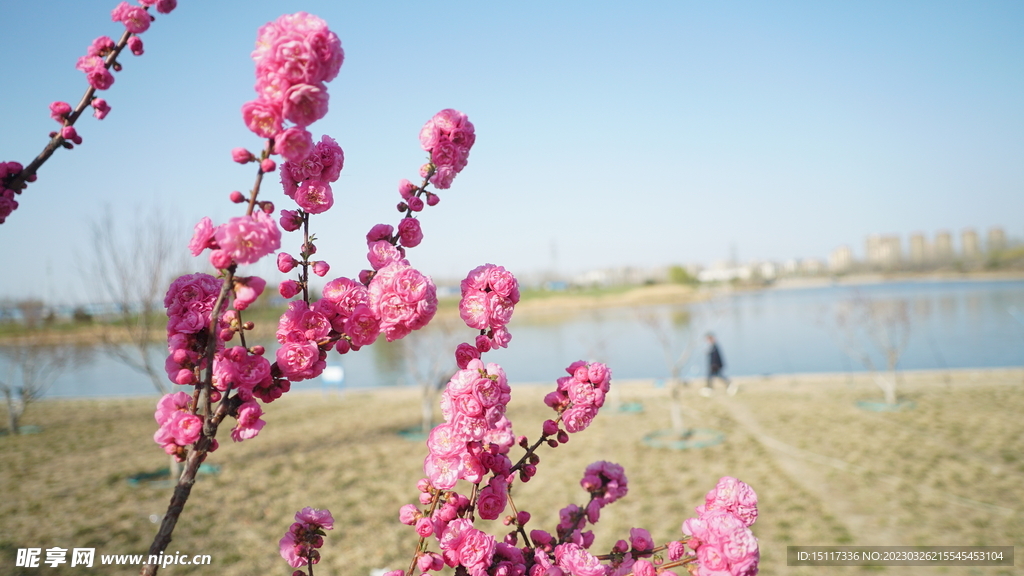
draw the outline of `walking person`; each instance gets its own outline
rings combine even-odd
[[[724,362],[722,355],[717,345],[716,339],[713,333],[709,332],[705,335],[709,345],[707,354],[708,358],[708,370],[705,387],[700,392],[702,396],[710,397],[712,393],[712,380],[715,376],[721,379],[727,384],[727,393],[734,396],[737,392],[738,386],[723,374]]]

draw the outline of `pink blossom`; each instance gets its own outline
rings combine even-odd
[[[306,507],[296,513],[295,518],[296,522],[302,523],[311,529],[321,528],[325,530],[332,530],[334,522],[331,512],[327,509],[315,509],[310,507]]]
[[[568,542],[559,545],[555,547],[555,554],[556,564],[565,572],[574,576],[604,576],[604,567],[597,558],[575,543]]]
[[[233,161],[238,163],[243,164],[254,161],[255,157],[252,153],[244,148],[240,147],[235,147],[237,148],[232,149],[232,157]]]
[[[172,11],[177,7],[177,0],[156,0],[156,8],[159,13],[164,14],[168,14]]]
[[[628,491],[628,480],[621,465],[605,461],[599,461],[591,464],[585,469],[584,480],[580,482],[586,490],[591,493],[602,506],[609,504],[626,495]]]
[[[161,426],[164,427],[177,445],[184,446],[191,444],[199,438],[202,428],[202,419],[196,415],[181,411],[177,411]]]
[[[505,509],[507,504],[507,485],[503,478],[495,476],[490,480],[489,484],[482,489],[478,497],[477,504],[477,509],[482,519],[491,520],[497,519]]]
[[[406,525],[414,525],[416,521],[421,515],[420,510],[415,505],[409,504],[401,506],[399,516],[400,522]]]
[[[334,201],[332,190],[330,184],[316,180],[307,180],[300,185],[296,191],[294,198],[297,204],[306,212],[312,214],[318,214],[330,209]]]
[[[114,82],[114,78],[107,68],[102,65],[98,65],[91,68],[86,71],[87,80],[90,85],[98,90],[105,90],[110,88]]]
[[[368,304],[368,295],[366,287],[355,281],[347,278],[341,277],[328,282],[324,287],[322,293],[324,299],[331,302],[334,306],[335,311],[346,318],[351,315],[355,307],[360,304]]]
[[[380,321],[369,306],[365,304],[359,304],[353,309],[351,314],[344,324],[345,332],[351,339],[352,345],[359,346],[369,345],[375,342],[381,331]]]
[[[368,245],[381,240],[389,240],[393,234],[394,230],[392,226],[388,224],[375,224],[367,234],[366,238]]]
[[[238,409],[237,414],[237,424],[231,431],[232,438],[236,443],[245,440],[255,437],[265,425],[265,422],[260,418],[263,414],[262,410],[257,402],[253,400],[245,401]]]
[[[292,256],[284,252],[279,252],[277,258],[277,265],[280,272],[287,273],[293,269],[298,263]]]
[[[191,396],[185,392],[179,392],[164,395],[158,402],[154,416],[158,424],[162,424],[170,420],[175,413],[181,411],[187,411],[191,405]]]
[[[634,576],[656,576],[656,571],[654,565],[650,562],[646,560],[636,560],[632,568]]]
[[[321,173],[318,178],[325,182],[334,182],[340,177],[340,173],[344,166],[344,152],[334,139],[326,135],[324,135],[314,148],[314,152],[318,157],[323,168]]]
[[[206,249],[212,247],[214,240],[214,234],[215,230],[209,217],[204,217],[194,226],[194,234],[189,244],[189,249],[193,256],[197,256]]]
[[[250,277],[235,277],[235,299],[232,306],[236,310],[244,310],[251,304],[256,301],[262,293],[266,285],[266,281],[260,277],[254,276]]]
[[[328,110],[329,97],[326,86],[319,84],[295,84],[286,91],[283,101],[283,111],[284,117],[299,126],[304,127],[309,125],[325,116]]]
[[[313,378],[319,375],[327,365],[321,357],[320,351],[316,343],[309,341],[304,342],[286,341],[276,352],[277,364],[284,376],[294,382]]]
[[[457,364],[460,369],[465,369],[470,360],[480,358],[480,351],[474,346],[467,343],[461,343],[456,349],[455,355]]]
[[[415,218],[408,217],[402,219],[399,224],[398,230],[402,245],[408,248],[415,247],[421,243],[423,236],[419,220]]]
[[[746,526],[750,526],[756,521],[758,514],[756,493],[749,485],[733,477],[725,476],[720,479],[714,489],[708,492],[705,498],[705,505],[707,513],[716,510],[726,510],[732,512],[743,521]]]
[[[243,120],[250,131],[263,138],[272,138],[281,132],[283,118],[280,106],[270,101],[261,98],[246,103],[242,106]]]
[[[88,54],[79,58],[76,62],[75,68],[87,74],[94,68],[105,66],[105,61],[101,56],[93,54]]]
[[[96,38],[90,45],[87,50],[87,55],[103,57],[113,51],[116,46],[115,42],[109,37],[104,35]]]
[[[298,230],[303,224],[303,217],[296,211],[286,210],[282,210],[280,220],[281,227],[286,231],[291,232]]]
[[[448,489],[455,486],[461,474],[463,461],[461,457],[457,456],[444,456],[429,454],[424,462],[424,471],[433,486],[439,489]]]
[[[240,264],[252,264],[264,256],[275,251],[280,248],[280,232],[273,220],[261,210],[250,216],[245,216],[233,218],[216,229],[215,237],[219,246],[229,254],[234,261]]]
[[[320,277],[323,277],[329,272],[330,268],[329,264],[325,261],[316,261],[313,265],[313,273]]]
[[[51,118],[59,123],[63,124],[66,118],[72,112],[72,107],[68,103],[60,101],[55,101],[49,105]]]
[[[128,38],[127,46],[130,50],[135,56],[141,56],[144,52],[142,39],[137,36],[133,35]]]
[[[275,136],[275,140],[274,149],[276,153],[280,154],[287,160],[294,162],[300,162],[309,154],[313,147],[312,137],[308,131],[300,127],[292,127],[282,131]]]
[[[399,184],[399,192],[402,198],[406,200],[413,196],[413,195],[418,188],[407,179],[402,179]]]
[[[651,551],[654,547],[654,541],[650,534],[646,529],[638,528],[632,528],[630,531],[630,542],[633,549],[638,552],[646,552]]]
[[[130,5],[126,2],[121,2],[112,12],[112,20],[122,22],[130,33],[137,34],[144,32],[148,29],[151,23],[151,17],[143,7]]]
[[[374,270],[379,270],[393,263],[400,263],[404,261],[403,257],[396,247],[386,240],[379,240],[369,244],[369,250],[367,256],[369,262]]]
[[[295,280],[285,280],[280,283],[279,290],[280,295],[285,298],[292,298],[301,291],[301,287]]]
[[[111,109],[107,102],[101,98],[92,98],[91,105],[94,109],[93,116],[100,120],[105,118]]]
[[[224,250],[220,249],[215,249],[210,252],[209,258],[211,265],[215,268],[220,270],[227,269],[232,263],[232,259],[231,254]]]
[[[429,518],[420,518],[415,524],[417,534],[421,537],[425,538],[433,534],[433,524]]]

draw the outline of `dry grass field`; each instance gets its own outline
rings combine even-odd
[[[761,514],[753,529],[761,544],[761,574],[994,574],[1024,574],[1019,558],[1016,568],[929,567],[925,568],[786,567],[786,545],[1024,545],[1024,369],[904,374],[900,391],[915,407],[901,412],[872,412],[857,408],[856,401],[881,397],[865,376],[809,375],[743,379],[739,395],[702,398],[693,389],[684,392],[688,425],[722,431],[726,441],[714,447],[685,451],[645,446],[643,436],[669,426],[667,393],[650,382],[613,382],[617,401],[642,403],[642,412],[616,412],[610,403],[592,427],[557,449],[543,451],[538,478],[514,490],[516,505],[533,513],[532,527],[553,529],[560,506],[586,500],[578,484],[584,466],[599,459],[622,463],[630,480],[629,496],[604,510],[594,550],[605,550],[633,526],[646,527],[661,542],[679,536],[680,525],[720,476],[733,475],[751,484],[759,494]],[[415,542],[412,529],[397,523],[398,507],[414,501],[425,447],[396,433],[419,422],[419,394],[415,389],[384,389],[322,396],[318,393],[292,394],[267,407],[267,426],[257,439],[234,445],[222,430],[222,447],[208,459],[222,469],[198,480],[168,551],[212,555],[211,567],[170,566],[161,574],[290,575],[276,545],[298,509],[308,506],[331,509],[337,524],[327,537],[317,575],[367,576],[372,569],[406,567]],[[42,427],[38,434],[0,437],[0,574],[132,574],[138,568],[98,566],[100,554],[144,554],[172,492],[166,485],[128,485],[128,476],[165,467],[168,460],[152,441],[154,400],[46,401],[30,406],[22,424]],[[18,547],[97,548],[95,567],[15,568]],[[517,433],[535,437],[549,410],[540,402],[549,387],[514,385],[510,415]]]

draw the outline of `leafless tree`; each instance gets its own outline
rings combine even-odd
[[[114,304],[117,331],[103,330],[100,338],[105,353],[148,377],[159,394],[167,393],[166,376],[162,368],[162,361],[153,360],[152,347],[164,339],[166,319],[163,314],[162,302],[172,275],[184,269],[185,244],[176,232],[180,227],[155,211],[128,224],[114,217],[109,210],[93,226],[93,246],[95,262],[90,272],[102,288],[104,298]]]
[[[637,309],[636,314],[640,323],[647,328],[660,345],[664,361],[669,373],[667,386],[670,394],[670,417],[673,431],[680,436],[685,436],[688,430],[684,422],[681,394],[683,385],[689,385],[682,376],[684,369],[689,362],[696,347],[697,338],[690,312],[686,310],[677,311],[670,323],[661,315],[652,310]],[[683,338],[678,338],[674,333],[673,326],[687,326]]]
[[[438,404],[438,395],[458,368],[455,362],[455,349],[458,344],[458,327],[465,327],[458,318],[436,317],[429,326],[420,331],[412,333],[403,340],[402,352],[410,380],[421,388],[421,431],[426,434],[434,427],[435,408]]]
[[[18,434],[20,429],[20,419],[29,405],[41,398],[53,382],[68,366],[73,361],[75,351],[74,346],[48,343],[37,333],[31,333],[18,339],[6,341],[0,348],[0,354],[7,365],[6,373],[0,381],[0,391],[4,395],[8,412],[8,426],[11,434]]]
[[[846,354],[863,365],[870,373],[875,383],[882,391],[887,404],[893,405],[897,403],[897,374],[899,360],[908,345],[911,329],[909,305],[905,299],[871,299],[858,294],[838,304],[834,314],[834,322],[839,332],[838,341]],[[882,356],[882,363],[876,362],[872,351]]]

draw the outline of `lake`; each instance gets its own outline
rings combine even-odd
[[[884,348],[875,341],[888,337],[900,350],[899,369],[986,368],[1024,366],[1024,281],[918,281],[867,285],[726,292],[697,304],[593,309],[550,317],[514,317],[509,327],[514,337],[509,348],[485,354],[484,360],[502,364],[511,382],[552,382],[564,373],[564,367],[578,358],[606,362],[619,379],[661,379],[669,376],[669,357],[680,362],[683,377],[703,379],[706,368],[705,332],[714,331],[725,359],[727,376],[741,376],[792,373],[866,371],[865,356],[876,366],[885,366]],[[344,366],[344,388],[408,385],[448,377],[454,369],[453,346],[474,336],[471,328],[433,326],[400,342],[373,346],[342,357],[332,352],[328,363]],[[147,378],[122,365],[98,349],[79,350],[74,369],[63,371],[47,392],[47,397],[86,397],[152,395],[155,390]],[[320,379],[296,384],[294,389],[315,389],[327,384]],[[0,357],[0,373],[10,377],[10,365]],[[156,358],[165,348],[153,351]]]

